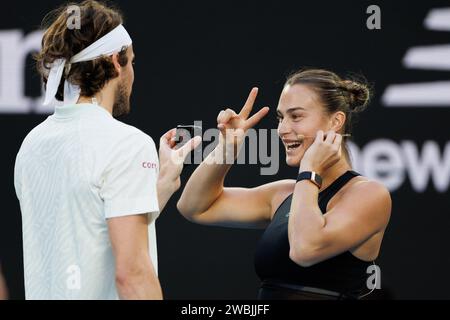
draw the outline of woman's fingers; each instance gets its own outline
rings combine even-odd
[[[331,131],[326,132],[326,137],[324,142],[329,144],[333,144],[334,138],[335,140],[336,133],[334,131],[330,130]]]
[[[342,140],[343,139],[341,134],[336,134],[336,135],[335,139],[333,143],[336,147],[339,150],[341,146]]]
[[[331,130],[326,133],[325,141],[324,142],[328,144],[333,146],[336,151],[338,151],[341,145],[342,141],[342,135],[335,132],[336,131]]]
[[[313,143],[320,143],[324,141],[324,132],[321,130],[319,130],[318,132],[317,130],[316,137]]]
[[[255,125],[268,113],[269,109],[268,107],[264,107],[255,114],[252,117],[248,118],[251,112],[258,92],[258,88],[253,88],[250,92],[246,102],[241,110],[238,115],[233,109],[221,110],[217,118],[217,127],[220,131],[223,136],[225,136],[226,128],[236,130],[240,129],[245,131]]]
[[[226,126],[224,124],[220,123],[219,123],[217,127],[221,133],[223,137],[224,136],[225,138],[226,132]]]
[[[242,129],[246,130],[252,127],[257,123],[268,113],[269,109],[268,107],[263,108],[254,115],[252,117],[248,118],[252,110],[259,89],[255,87],[251,90],[247,99],[241,111],[237,114],[234,110],[231,109],[221,110],[217,118],[218,125],[218,129],[223,133],[227,124],[231,122],[235,117],[238,122],[233,123],[233,129]]]
[[[217,118],[217,122],[218,124],[221,123],[221,120],[225,111],[223,110],[221,110],[218,115]]]
[[[222,110],[219,114],[217,120],[218,124],[225,124],[229,122],[233,117],[237,116],[237,115],[234,110],[230,109],[225,109],[227,110]]]
[[[246,101],[243,107],[239,113],[239,116],[243,118],[244,120],[248,118],[250,114],[257,96],[258,92],[258,88],[254,87],[256,88],[252,88]]]
[[[269,111],[269,107],[265,107],[261,109],[251,117],[245,122],[245,130],[246,130],[253,127],[254,126],[265,116],[266,116]]]

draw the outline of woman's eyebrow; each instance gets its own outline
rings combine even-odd
[[[302,107],[292,107],[288,109],[287,109],[286,113],[291,113],[298,110],[306,111],[306,109]]]
[[[289,114],[295,111],[299,110],[306,111],[306,109],[302,107],[292,107],[288,109],[287,109],[286,113]],[[276,111],[277,115],[281,116],[282,114],[282,113],[278,108]]]

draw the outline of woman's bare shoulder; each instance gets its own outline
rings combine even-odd
[[[377,204],[377,207],[385,210],[379,210],[385,212],[388,219],[391,213],[392,202],[390,193],[387,187],[380,182],[363,176],[359,176],[348,188],[342,196],[346,202],[353,202],[353,203],[362,201],[369,203]]]
[[[277,209],[281,204],[294,190],[296,181],[293,179],[284,179],[282,180],[278,180],[270,183],[264,186],[269,189],[268,195],[271,205],[271,219]]]

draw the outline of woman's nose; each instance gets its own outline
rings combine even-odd
[[[290,132],[290,129],[289,124],[288,124],[286,119],[282,119],[278,124],[278,132],[279,136],[281,136],[285,134]]]

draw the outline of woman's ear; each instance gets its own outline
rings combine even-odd
[[[344,112],[340,111],[338,111],[333,114],[331,118],[331,130],[338,132],[343,128],[346,120],[346,116]]]

